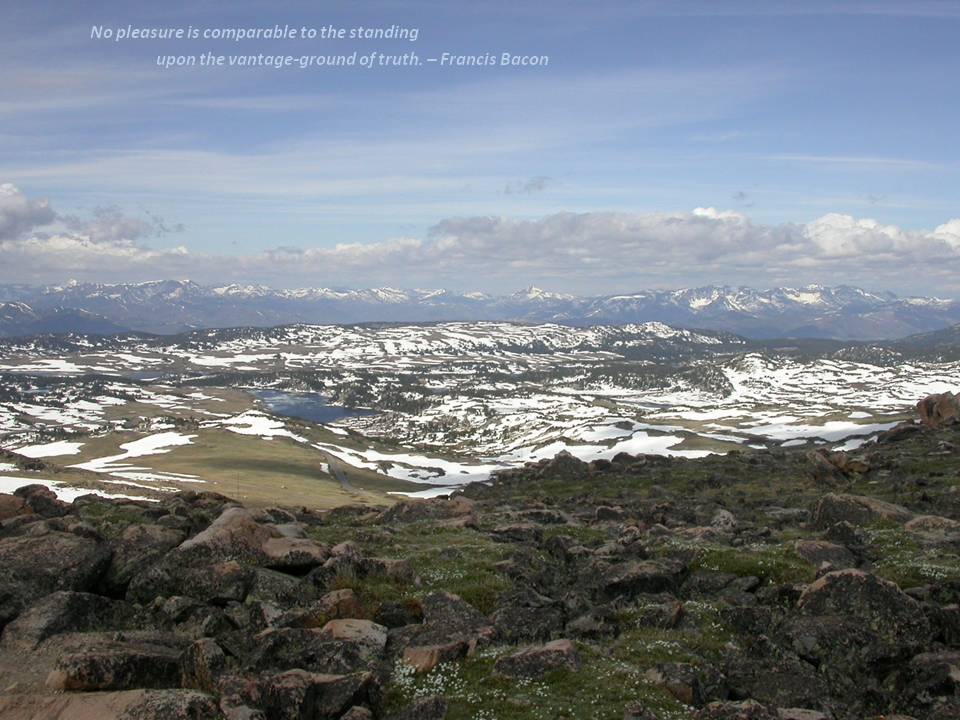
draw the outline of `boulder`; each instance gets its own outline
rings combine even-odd
[[[371,710],[365,707],[359,706],[354,706],[341,716],[340,720],[374,720],[374,716]]]
[[[182,687],[214,692],[217,685],[217,678],[226,669],[226,657],[223,651],[213,638],[202,638],[197,640],[184,651],[180,659],[180,683]]]
[[[866,496],[830,493],[821,497],[812,513],[812,522],[815,527],[825,529],[838,522],[847,521],[854,525],[867,525],[879,522],[890,522],[903,523],[911,519],[913,514],[905,507]]]
[[[625,707],[623,716],[623,720],[658,720],[658,715],[648,708],[647,704],[642,701],[634,701]]]
[[[262,631],[253,638],[253,650],[247,663],[256,670],[268,669],[299,668],[317,673],[336,674],[350,674],[367,668],[367,654],[364,647],[352,642],[333,641],[323,635],[320,629],[279,628]]]
[[[360,618],[363,614],[363,608],[357,595],[352,589],[346,588],[328,593],[304,608],[295,608],[289,611],[280,618],[276,624],[280,627],[310,628],[323,627],[329,620],[347,618]]]
[[[131,524],[125,528],[112,544],[114,551],[113,558],[106,574],[105,581],[107,589],[114,593],[123,593],[133,576],[143,568],[157,561],[184,540],[185,532],[155,524]]]
[[[292,573],[302,574],[322,564],[329,556],[329,549],[309,539],[301,538],[277,537],[267,539],[262,546],[264,557],[263,563],[268,567]]]
[[[745,649],[728,660],[726,667],[726,677],[733,697],[747,697],[776,706],[816,707],[828,693],[828,689],[815,666],[803,660],[795,654],[776,645],[765,636],[761,635],[753,640]]]
[[[797,540],[794,544],[794,552],[815,567],[820,567],[825,564],[833,569],[843,569],[855,567],[856,559],[851,551],[842,545],[820,540]]]
[[[735,516],[729,511],[720,507],[714,514],[711,520],[710,524],[712,528],[720,532],[727,533],[732,533],[738,527],[738,522]]]
[[[51,489],[43,485],[34,484],[21,487],[14,491],[14,496],[21,498],[33,513],[48,518],[61,517],[68,514],[70,510],[70,504],[61,501]]]
[[[203,693],[190,690],[157,690],[143,692],[141,697],[124,710],[119,720],[220,720],[223,716],[217,703],[212,697]]]
[[[911,658],[903,670],[899,683],[902,694],[909,698],[912,705],[929,705],[934,697],[956,697],[960,692],[960,653],[956,650],[941,651],[921,653]]]
[[[263,549],[264,544],[278,533],[255,521],[250,511],[244,508],[234,506],[226,509],[205,529],[182,543],[177,549],[177,554],[183,556],[201,556],[212,561],[222,562],[230,560],[251,562],[255,564],[266,559]]]
[[[575,671],[579,669],[580,665],[579,657],[572,643],[567,638],[553,641],[542,646],[527,648],[515,653],[498,659],[494,666],[494,672],[502,677],[521,678],[539,678],[550,672],[561,670]]]
[[[7,720],[44,720],[51,718],[66,720],[225,720],[213,697],[190,690],[132,690],[116,692],[79,693],[63,695],[34,695],[22,694],[0,695],[0,716]]]
[[[486,618],[471,605],[455,594],[444,592],[435,592],[423,597],[421,604],[424,622],[417,624],[411,624],[391,630],[388,645],[388,652],[399,653],[406,647],[419,646],[441,645],[457,641],[466,642],[471,653],[481,644],[486,644],[493,636],[494,630]]]
[[[270,603],[287,606],[302,599],[307,600],[304,596],[305,590],[314,598],[316,592],[312,586],[304,587],[296,577],[277,571],[259,567],[254,567],[249,570],[250,583],[247,589],[246,602],[253,602]]]
[[[444,720],[446,717],[448,706],[446,699],[440,696],[431,696],[416,700],[396,714],[391,716],[390,720]]]
[[[695,720],[780,720],[778,712],[773,708],[751,699],[740,701],[719,701],[710,703],[695,714]]]
[[[779,720],[832,720],[832,717],[821,711],[801,708],[777,708]]]
[[[70,637],[64,649],[58,656],[53,670],[46,679],[46,686],[53,691],[94,691],[142,688],[165,688],[178,687],[180,680],[179,658],[187,643],[182,638],[168,634],[139,632],[126,635],[118,633],[83,633]]]
[[[203,562],[196,563],[184,562],[176,555],[176,551],[171,551],[159,562],[146,568],[132,578],[127,590],[127,599],[146,605],[158,596],[187,596],[212,604],[225,604],[230,601],[241,602],[245,599],[254,580],[253,568],[232,560],[208,564]]]
[[[387,628],[369,620],[357,619],[335,619],[326,623],[320,631],[320,636],[326,639],[338,641],[346,641],[354,643],[365,648],[372,653],[377,654],[382,653],[386,645],[387,639]]]
[[[428,672],[441,663],[457,661],[467,656],[470,648],[469,644],[464,641],[456,641],[443,644],[420,646],[410,646],[404,649],[402,656],[402,661],[417,673],[424,673]]]
[[[44,595],[59,590],[86,591],[94,589],[109,564],[111,552],[107,545],[69,533],[49,532],[39,536],[25,536],[0,539],[0,568],[4,569],[0,577],[0,627],[15,618],[23,609]]]
[[[374,684],[373,676],[367,673],[360,673],[348,675],[334,675],[309,672],[301,669],[293,669],[265,677],[260,685],[262,707],[270,720],[336,720],[351,708],[368,701],[370,689]]]
[[[622,507],[616,506],[610,506],[600,505],[595,508],[594,513],[594,518],[599,522],[618,522],[623,520],[627,514]]]
[[[524,641],[546,641],[562,628],[564,623],[564,610],[562,604],[531,589],[525,588],[501,599],[498,607],[491,617],[498,637],[504,641],[514,643]]]
[[[459,630],[470,630],[489,625],[488,621],[478,610],[458,596],[452,593],[441,591],[428,594],[421,601],[424,623],[444,628],[449,632],[455,632]]]
[[[611,598],[619,596],[634,596],[647,593],[675,592],[686,571],[685,563],[668,558],[667,560],[647,560],[631,561],[615,565],[607,571],[602,581],[602,588],[605,595]]]
[[[4,494],[0,493],[0,522],[21,515],[35,513],[23,498],[14,495]]]
[[[67,632],[82,632],[110,626],[121,604],[97,594],[68,591],[58,591],[47,595],[31,606],[3,629],[2,646],[23,651],[32,649],[51,636]]]
[[[538,544],[542,542],[544,534],[542,527],[535,523],[527,522],[517,522],[515,523],[509,523],[496,526],[491,532],[493,539],[499,542],[527,542]]]
[[[916,408],[921,424],[927,427],[934,428],[960,421],[960,394],[956,394],[947,392],[928,396],[919,401]]]
[[[932,544],[960,543],[960,522],[949,518],[933,515],[922,515],[914,518],[904,525],[904,530],[925,542]]]
[[[681,703],[688,706],[700,706],[711,700],[724,699],[726,695],[723,679],[717,672],[705,667],[699,667],[689,663],[669,662],[660,664],[644,672],[644,678],[653,685],[663,688]]]
[[[903,592],[895,584],[860,570],[846,569],[827,573],[805,588],[796,605],[804,615],[820,618],[835,616],[851,619],[878,640],[880,654],[895,657],[920,647],[930,639],[931,629],[919,603]]]
[[[569,479],[574,479],[586,476],[589,471],[589,464],[574,456],[566,450],[562,450],[556,456],[545,463],[540,470],[541,475],[546,475],[552,478]]]

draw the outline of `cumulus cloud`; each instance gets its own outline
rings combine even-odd
[[[69,216],[60,216],[60,221],[69,229],[95,242],[110,243],[145,239],[182,231],[185,227],[181,224],[170,225],[158,216],[148,213],[143,217],[128,215],[115,206],[94,208],[91,217]]]
[[[490,216],[448,218],[436,223],[424,237],[312,247],[279,247],[258,253],[217,255],[191,252],[185,247],[155,250],[144,242],[167,227],[150,221],[133,222],[117,209],[103,211],[60,232],[42,234],[33,230],[0,240],[0,251],[7,260],[0,269],[0,279],[56,283],[68,277],[89,280],[127,281],[188,276],[200,282],[260,282],[280,287],[312,285],[357,286],[391,285],[506,291],[533,284],[570,292],[602,294],[648,288],[720,283],[766,286],[821,282],[827,284],[846,283],[916,294],[960,296],[960,219],[952,219],[930,230],[914,230],[844,214],[830,213],[807,223],[758,224],[741,212],[705,207],[686,212],[632,213],[623,212],[557,213],[531,220]],[[37,224],[19,221],[21,229]]]
[[[16,237],[53,222],[56,216],[46,199],[30,199],[15,186],[4,182],[0,187],[0,240]]]

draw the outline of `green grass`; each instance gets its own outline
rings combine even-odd
[[[691,565],[691,570],[706,570],[733,574],[742,577],[754,576],[764,582],[779,583],[796,583],[813,581],[816,570],[786,545],[765,545],[741,547],[713,546],[699,547]]]
[[[321,471],[321,464],[328,461],[326,453],[285,438],[268,439],[243,435],[220,429],[186,431],[195,436],[190,444],[173,447],[167,452],[135,458],[135,463],[154,471],[197,475],[204,483],[179,483],[164,481],[157,484],[185,489],[217,492],[254,506],[282,504],[293,507],[328,508],[346,504],[388,505],[395,501],[386,492],[420,488],[414,484],[363,470],[347,468],[348,479],[355,490],[347,492],[333,476]],[[121,444],[143,437],[144,433],[111,433],[86,439],[80,455],[70,457],[71,464],[122,453]],[[117,486],[111,486],[114,492],[120,491]]]
[[[603,720],[623,717],[625,706],[637,701],[642,701],[647,709],[663,720],[685,720],[693,717],[692,711],[684,707],[665,691],[652,685],[643,678],[643,668],[582,644],[578,648],[582,667],[576,672],[560,671],[550,673],[538,680],[500,678],[492,673],[497,656],[514,652],[516,648],[496,648],[480,651],[477,656],[458,664],[443,664],[428,673],[418,676],[411,673],[400,663],[386,689],[387,703],[390,708],[399,708],[416,698],[439,694],[449,701],[448,720]]]
[[[497,598],[510,586],[507,580],[494,566],[503,558],[508,548],[471,529],[465,528],[448,528],[425,522],[400,526],[395,532],[364,537],[361,529],[346,523],[332,523],[311,529],[311,536],[318,541],[332,544],[357,537],[368,555],[407,560],[421,581],[420,585],[413,586],[407,583],[396,583],[381,577],[356,578],[343,576],[335,580],[339,587],[349,587],[360,595],[361,601],[372,606],[379,602],[394,601],[417,598],[429,593],[442,590],[456,594],[486,615],[495,609]]]
[[[921,544],[899,526],[878,525],[865,529],[869,542],[869,552],[877,558],[874,564],[875,574],[893,582],[903,588],[947,582],[960,582],[960,556],[942,547],[928,547]]]
[[[79,513],[81,519],[93,525],[103,535],[109,539],[116,539],[129,525],[144,524],[152,522],[147,516],[145,511],[133,506],[116,506],[104,503],[93,503],[80,506]]]

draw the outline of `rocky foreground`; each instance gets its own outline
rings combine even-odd
[[[447,499],[402,502],[384,511],[356,505],[323,512],[282,508],[248,508],[211,493],[181,493],[159,503],[82,498],[65,505],[41,485],[0,496],[0,718],[299,720],[561,718],[814,720],[820,718],[960,718],[960,398],[945,394],[920,403],[918,423],[897,427],[856,453],[754,451],[692,460],[627,455],[586,464],[567,455],[506,473]]]

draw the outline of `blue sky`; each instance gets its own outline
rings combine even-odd
[[[960,2],[787,2],[495,1],[150,2],[24,3],[2,0],[5,21],[0,28],[0,181],[7,184],[8,213],[47,198],[58,219],[42,225],[11,221],[4,251],[21,264],[16,277],[45,282],[72,271],[83,279],[115,279],[196,273],[271,284],[421,284],[499,290],[535,283],[581,292],[709,282],[853,282],[902,291],[956,295],[960,228],[954,228],[960,173],[957,31],[960,27]],[[157,68],[157,54],[234,53],[330,54],[378,49],[388,53],[549,54],[548,67],[259,69]],[[122,26],[142,27],[317,25],[417,27],[418,41],[98,41],[89,39],[91,25]],[[596,270],[630,255],[658,259],[658,246],[692,243],[655,273],[646,259],[634,268]],[[904,277],[904,264],[929,277],[926,286]],[[858,263],[856,254],[881,254],[886,264]],[[811,226],[830,217],[828,241]],[[598,248],[595,256],[579,254],[577,244]],[[124,222],[105,231],[108,216]],[[777,246],[764,261],[764,243]]]

